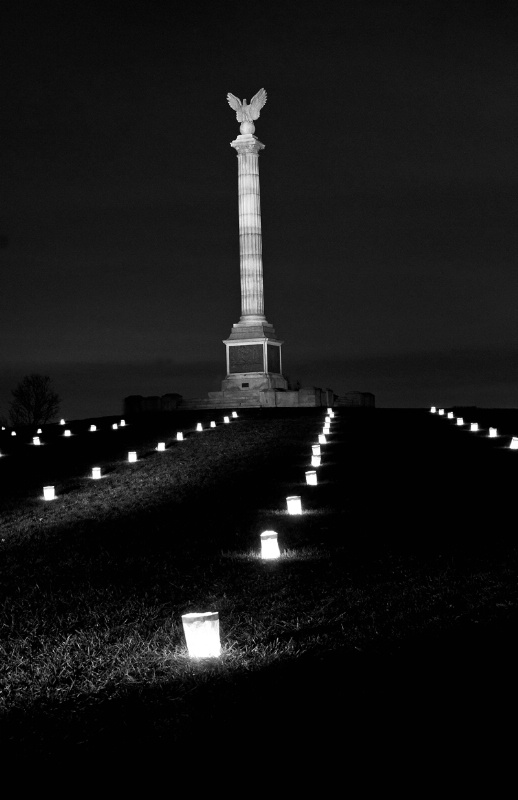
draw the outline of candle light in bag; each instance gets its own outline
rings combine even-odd
[[[211,657],[218,657],[221,653],[221,648],[219,630],[219,612],[204,612],[202,613],[191,613],[182,615],[182,622],[189,655],[196,658]]]
[[[316,471],[306,471],[305,475],[306,477],[306,483],[309,485],[317,485],[317,475]]]
[[[315,467],[319,467],[321,464],[321,456],[319,455],[312,455],[311,462],[311,466]]]
[[[55,487],[53,486],[47,486],[43,487],[43,495],[45,500],[51,500],[55,499]]]
[[[157,451],[165,451],[165,442],[159,442],[157,445]]]
[[[128,461],[131,462],[136,462],[137,460],[137,455],[136,451],[132,451],[128,452]]]
[[[300,496],[290,496],[286,498],[287,504],[287,509],[289,514],[293,515],[297,515],[302,514],[302,509]]]
[[[260,534],[261,544],[261,559],[275,559],[280,557],[280,551],[278,543],[278,534],[274,531],[268,530]]]
[[[92,476],[90,476],[94,479],[100,479],[101,477],[101,468],[99,467],[93,467],[92,470]]]
[[[177,433],[176,437],[178,441],[182,441],[184,439],[183,432],[177,432]]]

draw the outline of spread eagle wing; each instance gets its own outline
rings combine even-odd
[[[254,120],[258,119],[260,115],[260,110],[265,104],[267,100],[267,94],[264,88],[262,88],[255,94],[250,103],[250,110],[253,121]]]
[[[227,93],[227,100],[231,108],[236,111],[236,117],[238,122],[243,122],[243,105],[241,101],[236,96],[231,93]]]

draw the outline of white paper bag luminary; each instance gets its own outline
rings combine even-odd
[[[100,479],[101,477],[101,468],[99,467],[93,467],[92,470],[92,479]]]
[[[319,444],[324,444],[327,442],[325,434],[319,434],[318,438]]]
[[[126,426],[126,423],[124,419],[120,421],[120,426],[122,427]]]
[[[118,428],[118,424],[117,423],[113,423],[112,425],[112,429],[115,430],[119,429]]]
[[[444,409],[439,409],[438,412],[438,414],[442,416],[443,414],[444,416]]]
[[[309,485],[317,485],[317,475],[316,471],[312,470],[310,471],[305,471],[306,483]]]
[[[65,424],[65,419],[61,419],[60,421],[60,425],[65,425],[66,423]]]
[[[230,418],[228,416],[224,416],[223,421],[225,424],[229,424],[230,422]]]
[[[478,427],[478,423],[474,422],[475,423],[471,423],[470,427],[470,431],[472,432],[476,432],[480,429]]]
[[[238,415],[236,411],[233,411],[232,413],[232,417],[235,418],[239,417],[238,416]]]
[[[89,430],[90,432],[94,432],[98,429],[97,428],[95,424],[91,424]]]
[[[269,559],[275,559],[280,557],[280,551],[278,543],[278,535],[275,531],[267,530],[260,534],[261,544],[261,558],[266,560]]]
[[[489,430],[489,437],[492,438],[496,438],[497,436],[497,429],[492,427],[490,427]]]
[[[464,421],[462,417],[458,417],[456,421],[456,423],[459,427],[460,426],[464,425]]]
[[[518,449],[518,437],[512,437],[509,447],[511,449]]]
[[[35,436],[37,437],[33,437],[33,444],[36,445],[41,445],[41,442],[39,436]]]
[[[219,612],[204,612],[202,613],[190,613],[182,615],[182,621],[188,652],[190,656],[195,658],[216,657],[220,656],[221,652],[221,648],[219,630]]]
[[[55,487],[53,486],[47,486],[43,487],[43,495],[45,500],[51,500],[55,499]]]
[[[197,432],[201,432],[203,431],[203,427],[201,422],[199,423],[197,423],[196,430]]]
[[[449,419],[453,419],[454,417],[454,416],[453,412],[448,412],[447,417]]]
[[[319,455],[312,455],[311,460],[311,466],[314,467],[319,467],[321,464],[321,456]]]
[[[177,433],[176,437],[178,441],[183,441],[184,438],[183,433],[184,432],[177,432]]]
[[[70,437],[71,435],[71,431],[68,429],[67,428],[64,432],[64,436],[66,437]]]
[[[136,462],[137,460],[137,455],[136,451],[131,451],[129,452],[128,453],[128,462]]]
[[[436,413],[436,409],[437,410],[435,406],[432,406],[430,410],[431,413]]]
[[[165,451],[165,442],[159,442],[157,445],[157,451],[161,452]]]
[[[288,514],[293,515],[298,515],[302,514],[301,497],[299,496],[290,496],[286,498]]]
[[[314,444],[316,445],[312,445],[312,454],[316,456],[320,456],[321,455],[321,451],[320,444]]]

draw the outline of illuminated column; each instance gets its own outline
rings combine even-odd
[[[259,172],[259,151],[265,147],[253,134],[248,133],[239,135],[230,145],[237,150],[238,164],[239,233],[240,247],[241,313],[240,324],[255,325],[266,321],[264,314],[264,305],[261,222]]]

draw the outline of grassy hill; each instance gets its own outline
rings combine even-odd
[[[452,736],[452,719],[465,737],[499,736],[501,707],[513,708],[517,595],[517,556],[515,524],[508,525],[518,471],[518,452],[508,450],[509,437],[518,433],[518,412],[468,409],[463,417],[479,422],[482,431],[475,435],[423,410],[339,410],[323,453],[318,487],[305,486],[304,474],[325,413],[323,409],[279,410],[248,410],[230,424],[207,429],[212,413],[185,413],[138,421],[112,432],[110,419],[98,421],[99,432],[88,433],[89,420],[69,424],[74,435],[65,440],[58,425],[45,428],[42,448],[29,445],[33,432],[0,438],[0,582],[0,695],[4,752],[43,754],[120,752],[156,753],[226,745],[234,753],[249,753],[271,736],[280,737],[286,758],[304,746],[322,754],[345,749],[359,759],[394,747],[389,720],[405,721],[398,746],[412,749],[418,741]],[[219,610],[223,651],[220,659],[194,661],[187,656],[181,624],[182,612]],[[284,556],[274,563],[259,559],[259,532],[276,529]],[[298,518],[287,515],[285,496],[300,493],[305,513]],[[55,484],[57,500],[43,501],[42,486]],[[101,466],[104,477],[96,482],[88,477],[92,466]],[[499,427],[500,438],[487,438],[488,425]],[[136,464],[127,463],[128,449],[139,452]],[[165,453],[155,451],[158,440],[168,443]],[[185,430],[185,442],[176,442],[176,430]],[[193,432],[199,418],[206,430]]]

